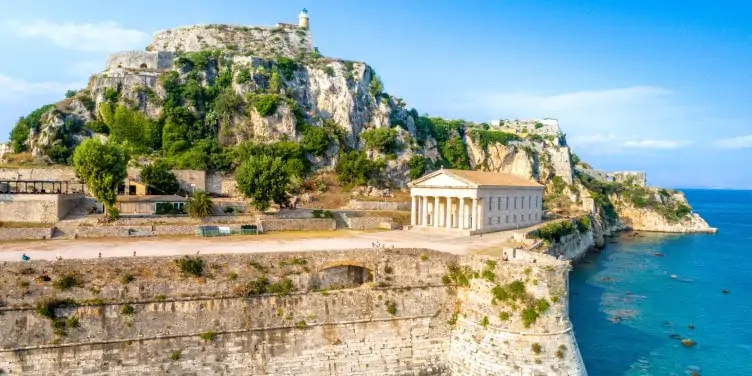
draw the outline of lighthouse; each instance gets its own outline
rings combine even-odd
[[[299,24],[298,26],[303,29],[309,29],[309,21],[308,12],[306,8],[302,9],[299,15]]]

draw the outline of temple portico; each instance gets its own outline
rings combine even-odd
[[[425,227],[476,233],[499,231],[512,228],[526,227],[540,222],[542,218],[542,202],[543,186],[533,181],[509,174],[491,172],[442,169],[428,174],[407,184],[411,189],[412,204],[411,209],[411,226],[416,227]]]

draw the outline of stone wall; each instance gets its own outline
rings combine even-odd
[[[206,171],[202,170],[171,170],[175,175],[177,179],[181,189],[187,192],[191,192],[193,188],[190,184],[195,184],[195,189],[205,191],[207,190],[206,183]]]
[[[54,228],[0,228],[0,241],[27,240],[36,240],[51,239]]]
[[[616,171],[618,172],[613,172],[609,175],[613,177],[613,180],[617,182],[624,183],[630,182],[635,185],[643,187],[647,187],[646,178],[646,173],[641,171]]]
[[[174,52],[166,51],[151,52],[149,51],[128,51],[111,54],[108,58],[105,67],[105,71],[117,68],[144,69],[172,69],[175,56]]]
[[[83,198],[82,194],[59,195],[55,194],[0,194],[0,221],[13,222],[54,223],[61,219],[80,203]]]
[[[566,293],[569,264],[540,255],[537,263],[499,262],[491,268],[486,258],[456,255],[421,249],[361,249],[342,251],[294,252],[202,256],[204,265],[202,277],[183,276],[173,257],[14,262],[0,264],[1,300],[5,303],[0,312],[0,369],[13,374],[36,375],[178,374],[189,375],[217,374],[232,375],[260,374],[275,375],[455,375],[514,374],[585,375],[568,318]],[[514,280],[523,280],[527,290],[535,299],[549,299],[551,306],[531,328],[524,328],[517,312],[507,321],[498,320],[498,311],[506,308],[505,303],[491,304],[491,287]],[[56,335],[49,319],[37,313],[34,305],[53,296],[57,299],[74,299],[79,305],[52,309],[59,323],[78,318],[78,327],[57,324],[63,334]],[[258,294],[248,288],[262,277],[280,286],[287,279],[291,288],[285,293]],[[63,275],[78,275],[78,287],[55,292],[50,285]],[[456,265],[468,267],[469,286],[455,285],[449,277],[458,270]],[[489,282],[488,277],[472,277],[474,271],[490,268],[497,281]],[[45,269],[52,282],[18,283],[33,279]],[[542,347],[538,355],[531,349],[536,342]],[[486,324],[477,324],[483,316],[491,319]],[[122,282],[125,274],[132,276],[130,282]]]
[[[366,210],[389,211],[410,211],[410,202],[403,202],[381,201],[371,201],[351,199],[348,203],[347,208],[354,210]]]
[[[511,131],[514,133],[532,133],[544,135],[551,135],[555,136],[560,134],[561,130],[558,123],[558,120],[554,119],[542,119],[514,120],[507,119],[503,120],[491,121],[491,129],[497,129],[505,131]]]
[[[233,176],[226,176],[220,172],[212,172],[207,174],[206,179],[206,191],[210,193],[233,197],[239,197],[240,195],[237,189],[237,184]]]
[[[260,229],[265,232],[270,231],[311,231],[334,230],[336,229],[336,223],[334,219],[318,218],[313,218],[309,219],[264,219],[260,220]]]
[[[353,217],[342,214],[348,227],[353,230],[362,230],[385,229],[392,229],[393,219],[388,217]]]
[[[63,181],[78,181],[74,169],[69,167],[41,167],[37,168],[0,168],[0,180],[40,180]]]

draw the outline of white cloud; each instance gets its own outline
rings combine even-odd
[[[491,119],[505,118],[518,119],[551,117],[558,119],[563,131],[567,133],[570,144],[575,147],[604,149],[611,148],[627,151],[636,148],[672,149],[686,145],[688,141],[677,141],[673,139],[675,135],[685,133],[690,123],[697,122],[700,117],[700,108],[684,105],[673,91],[665,88],[653,86],[631,86],[627,87],[597,90],[576,91],[545,95],[520,92],[510,93],[489,93],[473,94],[473,99],[466,101],[460,110]]]
[[[725,139],[718,140],[714,143],[717,147],[727,149],[731,149],[752,148],[752,135],[744,135],[741,136]]]
[[[23,23],[15,21],[8,23],[8,29],[18,37],[46,39],[56,45],[67,49],[88,52],[115,52],[125,50],[143,48],[148,39],[148,34],[140,30],[121,28],[115,22],[89,23],[75,23],[71,22],[57,23],[39,20]]]
[[[657,149],[676,149],[682,147],[689,146],[693,142],[682,140],[630,140],[623,143],[623,146],[630,148]]]
[[[81,83],[38,82],[36,83],[0,74],[0,88],[4,88],[0,92],[0,102],[7,102],[15,100],[25,96],[29,96],[49,94],[57,94],[61,99],[67,90],[79,88],[85,85]]]

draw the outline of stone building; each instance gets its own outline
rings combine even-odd
[[[511,174],[492,172],[440,169],[408,183],[412,195],[411,218],[411,226],[440,228],[452,231],[460,231],[476,234],[530,226],[541,222],[543,213],[542,202],[544,186],[534,181]]]

